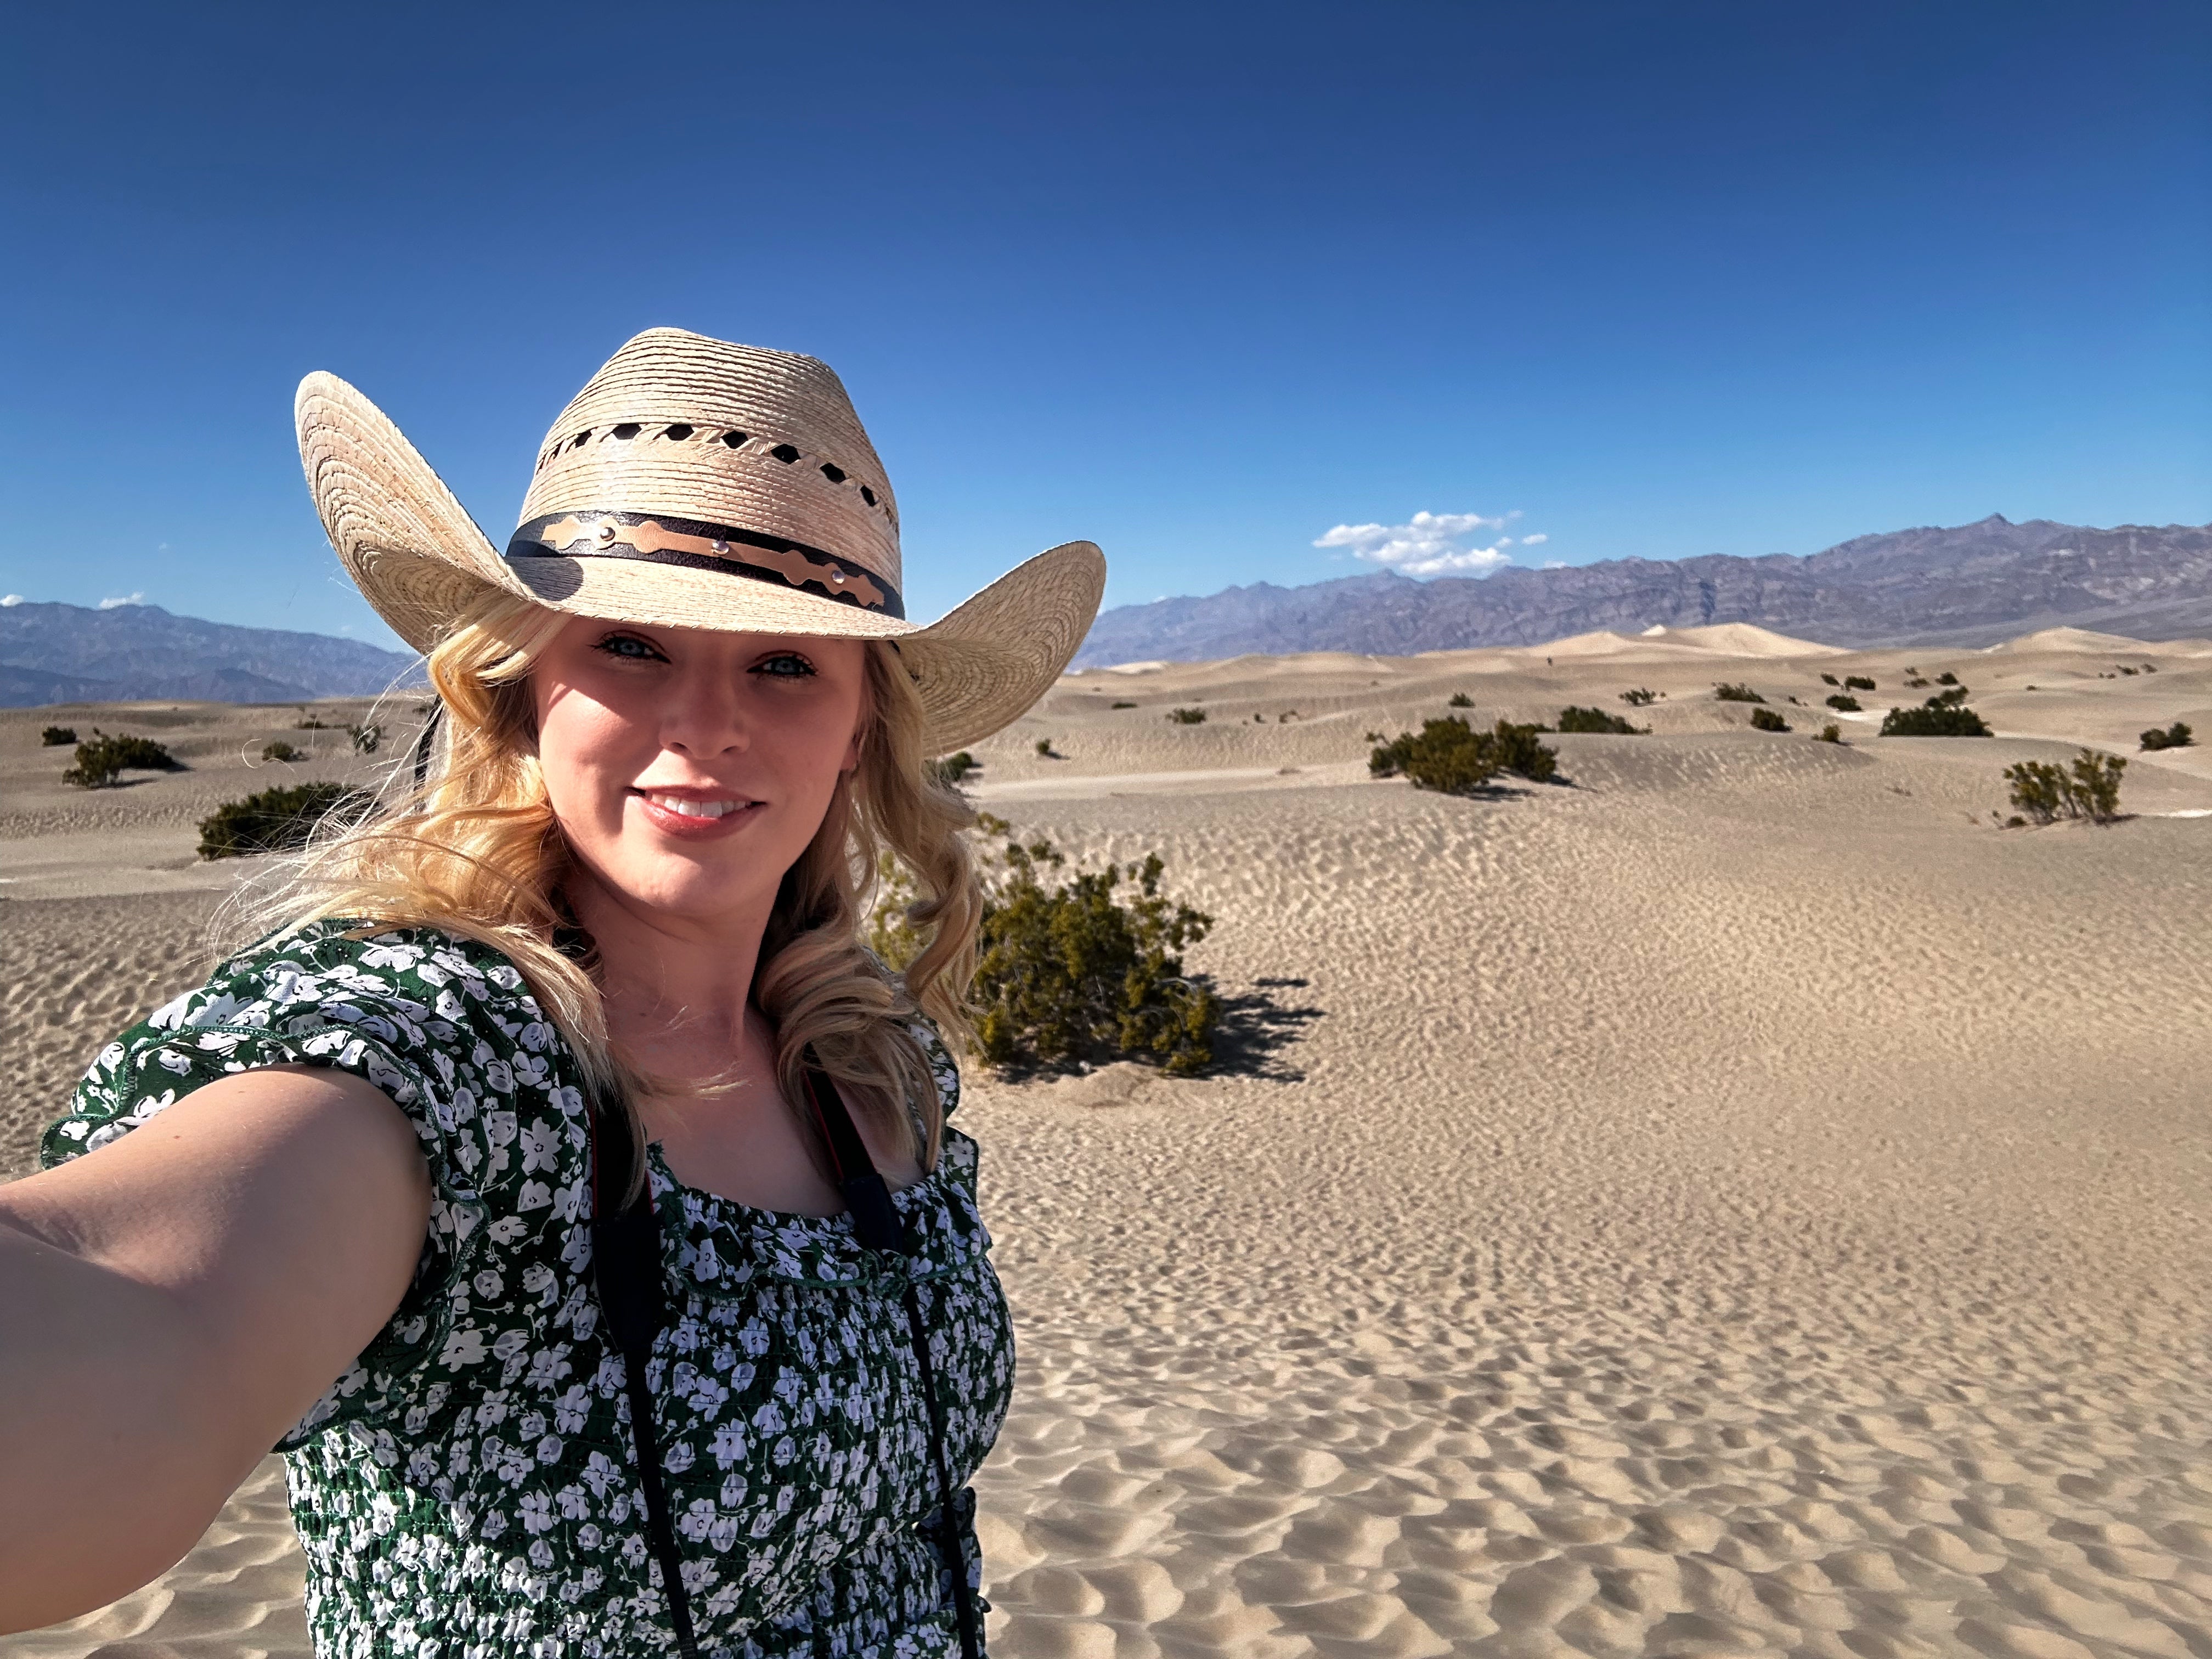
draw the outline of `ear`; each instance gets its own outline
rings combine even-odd
[[[863,733],[857,726],[849,739],[848,747],[839,769],[842,774],[849,775],[856,771],[859,764]]]

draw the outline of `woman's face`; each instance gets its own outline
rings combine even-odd
[[[861,641],[639,626],[576,617],[537,659],[531,675],[541,766],[556,817],[574,855],[617,902],[667,922],[717,924],[767,915],[781,879],[818,830],[841,774],[855,768],[866,709],[865,643]]]

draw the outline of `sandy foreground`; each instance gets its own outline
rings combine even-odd
[[[978,804],[1094,860],[1161,852],[1170,889],[1218,921],[1193,958],[1231,1005],[1217,1075],[1175,1081],[1125,1065],[1054,1082],[972,1081],[961,1120],[985,1146],[986,1204],[1021,1337],[1021,1387],[981,1487],[994,1651],[1044,1659],[1378,1655],[2212,1656],[2212,642],[2151,645],[2060,632],[1990,651],[1842,653],[1730,629],[1395,660],[1333,655],[1087,672],[977,753]],[[249,768],[295,711],[167,707],[0,712],[0,952],[9,988],[0,1037],[20,1093],[0,1109],[0,1173],[23,1173],[35,1134],[101,1041],[201,972],[207,920],[236,871],[194,862],[192,826],[217,800],[354,763]],[[300,1567],[273,1460],[171,1574],[98,1614],[0,1643],[7,1656],[304,1654]],[[1455,799],[1366,777],[1367,732],[1395,733],[1467,694],[1472,720],[1540,719],[1649,686],[1650,735],[1554,738],[1570,783]],[[2004,830],[2002,766],[2091,742],[2129,756],[2120,824]],[[68,753],[37,746],[41,725],[94,722],[167,740],[193,769],[91,797],[52,782]],[[1908,668],[1957,673],[1997,738],[1876,738]],[[1841,747],[1816,742],[1823,672],[1877,679]],[[1747,680],[1796,729],[1759,733],[1711,686]],[[2135,734],[2182,718],[2207,746],[2141,756]]]

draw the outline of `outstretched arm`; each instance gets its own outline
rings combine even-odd
[[[430,1203],[428,1170],[411,1126],[393,1103],[368,1082],[324,1067],[287,1066],[246,1072],[199,1089],[100,1151],[0,1189],[0,1458],[8,1501],[0,1504],[0,1632],[33,1628],[92,1610],[157,1577],[185,1554],[235,1487],[386,1322],[406,1291],[422,1246]]]

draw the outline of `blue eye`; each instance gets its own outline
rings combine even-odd
[[[636,636],[615,635],[599,641],[594,648],[618,660],[638,661],[665,660],[660,653],[648,642]]]
[[[757,665],[756,672],[779,678],[802,678],[814,675],[816,671],[807,659],[796,653],[782,653],[771,657]]]

